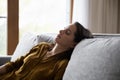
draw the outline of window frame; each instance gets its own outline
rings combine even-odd
[[[7,55],[12,55],[18,43],[19,33],[19,29],[18,31],[19,27],[18,24],[19,26],[19,0],[7,0],[8,5],[7,9],[8,7],[7,11],[8,9],[7,17],[8,15],[7,22]]]

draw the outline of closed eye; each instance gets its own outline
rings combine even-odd
[[[71,34],[71,30],[67,29],[65,30],[65,34],[70,35]]]

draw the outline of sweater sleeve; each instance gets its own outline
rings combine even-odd
[[[68,60],[66,60],[61,62],[60,62],[58,70],[56,74],[55,75],[54,80],[62,80],[63,76],[67,66],[68,62]]]
[[[6,70],[6,72],[10,72],[10,71],[19,69],[22,65],[24,63],[24,59],[29,55],[35,53],[38,49],[39,48],[43,47],[45,44],[46,43],[41,43],[37,45],[32,48],[29,52],[30,53],[28,53],[24,56],[22,56],[19,58],[14,62],[9,62],[5,64]]]

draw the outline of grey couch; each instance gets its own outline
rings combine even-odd
[[[10,61],[11,57],[12,56],[0,56],[0,66],[9,61]]]
[[[63,78],[63,80],[120,80],[120,48],[120,34],[94,34],[93,33],[94,37],[93,39],[87,39],[80,42],[75,48],[72,55],[65,72]],[[1,65],[9,61],[10,61],[12,56],[3,56],[5,57],[0,57],[0,65]],[[46,40],[43,39],[43,41],[45,41],[49,42],[49,40],[48,39]],[[51,36],[51,35],[49,36],[50,38]],[[48,37],[48,35],[46,36]],[[43,38],[42,36],[41,38]]]

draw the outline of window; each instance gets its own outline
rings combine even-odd
[[[7,51],[7,0],[0,0],[0,55],[6,55]]]
[[[70,2],[71,0],[37,0],[12,0],[14,1],[8,0],[0,0],[0,33],[1,31],[0,38],[0,55],[4,55],[7,54],[9,55],[13,53],[18,41],[18,18],[19,20],[19,32],[20,36],[26,32],[34,32],[39,33],[54,32],[56,33],[60,30],[58,29],[64,28],[68,23],[69,25],[70,15]],[[19,10],[19,14],[18,11],[18,9]],[[18,8],[19,5],[19,9]]]
[[[67,1],[70,1],[68,0],[19,0],[19,6],[20,4],[19,11],[20,13],[19,14],[20,18],[19,16],[19,24],[20,36],[26,32],[44,33],[49,32],[47,33],[52,32],[53,32],[57,33],[59,30],[60,29],[64,27],[64,26],[68,24],[69,20],[68,22],[68,15],[69,15],[67,11],[68,11],[67,8],[68,8],[67,5]]]

